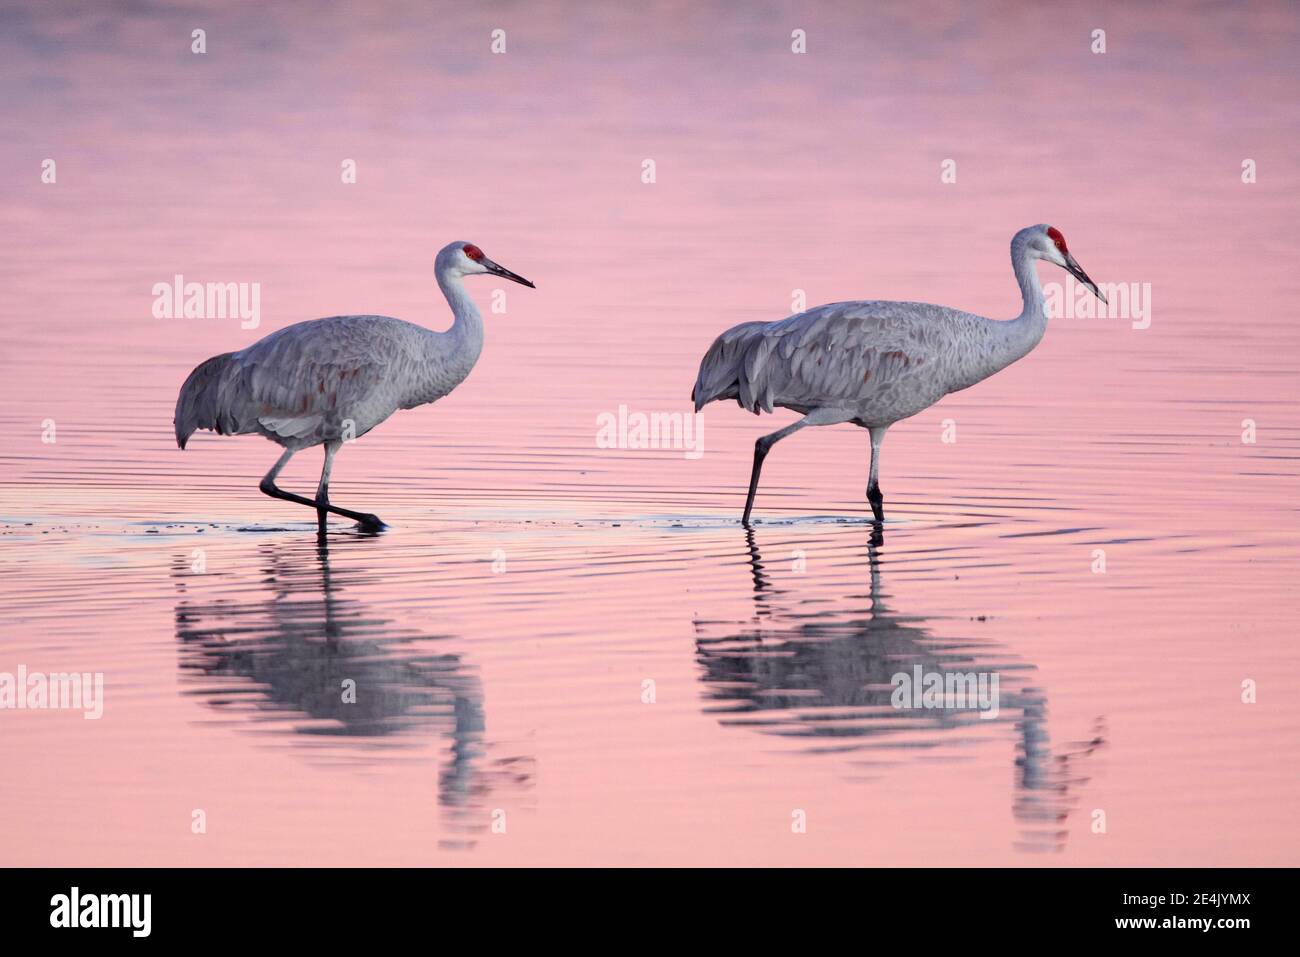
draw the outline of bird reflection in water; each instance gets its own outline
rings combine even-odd
[[[1042,691],[1026,681],[1034,666],[1006,659],[995,644],[973,640],[944,640],[930,634],[922,618],[904,616],[891,609],[881,588],[883,534],[876,524],[866,549],[870,591],[860,610],[829,609],[774,585],[751,527],[746,532],[756,611],[754,622],[744,626],[697,623],[697,653],[711,713],[720,714],[722,723],[749,727],[763,733],[806,740],[806,751],[843,754],[860,770],[898,759],[903,749],[933,749],[985,732],[990,725],[1014,726],[1017,739],[1013,812],[1020,828],[1019,851],[1063,851],[1079,788],[1085,781],[1078,764],[1104,743],[1100,721],[1089,739],[1054,752],[1048,737],[1046,700]],[[998,675],[998,714],[983,719],[973,707],[894,707],[895,674],[914,675],[918,665],[924,675]]]
[[[512,757],[489,760],[485,739],[484,697],[477,673],[456,653],[429,654],[429,646],[448,637],[401,630],[346,591],[366,585],[372,577],[361,562],[350,562],[343,571],[332,571],[327,541],[266,543],[259,550],[261,592],[252,598],[205,600],[190,598],[190,558],[177,558],[172,571],[180,597],[174,609],[182,678],[210,707],[256,729],[282,733],[299,746],[314,747],[313,757],[363,767],[427,745],[420,732],[431,730],[450,739],[449,754],[439,772],[438,802],[447,811],[445,848],[470,847],[490,823],[484,806],[489,793],[500,788],[528,788],[533,776],[532,758]]]

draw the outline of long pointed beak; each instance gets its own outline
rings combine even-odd
[[[1065,261],[1067,270],[1078,280],[1093,292],[1101,302],[1109,304],[1105,296],[1077,262],[1072,254],[1065,253]]]
[[[481,262],[483,266],[487,269],[489,273],[505,278],[532,288],[536,288],[532,282],[499,265],[490,259],[484,258]]]

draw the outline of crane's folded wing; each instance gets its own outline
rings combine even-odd
[[[889,303],[857,302],[829,304],[776,322],[750,322],[726,331],[716,340],[702,362],[695,393],[696,408],[713,399],[735,398],[742,407],[755,412],[772,410],[774,406],[813,408],[844,403],[861,404],[913,377],[933,359],[933,350],[916,322],[892,314]]]
[[[334,437],[344,421],[357,415],[367,404],[393,390],[391,405],[396,408],[400,399],[390,385],[406,367],[418,365],[421,357],[405,336],[391,334],[389,321],[365,321],[373,317],[335,317],[290,326],[233,355],[219,383],[219,408],[224,411],[218,431],[240,433],[267,430],[285,438]]]

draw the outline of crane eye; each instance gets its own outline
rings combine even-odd
[[[463,248],[463,253],[469,258],[475,261],[481,260],[484,256],[483,252],[476,246],[472,244],[466,244]]]

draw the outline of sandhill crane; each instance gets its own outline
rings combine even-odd
[[[440,333],[395,318],[366,315],[338,316],[295,323],[243,349],[211,358],[194,369],[180,389],[174,417],[176,440],[182,450],[195,429],[208,429],[224,435],[258,433],[286,449],[260,483],[262,493],[317,509],[319,531],[324,532],[327,511],[353,519],[365,530],[376,531],[386,527],[377,516],[332,506],[327,496],[333,458],[345,440],[362,436],[396,411],[430,403],[448,394],[468,376],[481,352],[484,336],[481,315],[463,287],[462,276],[488,273],[535,288],[532,283],[495,263],[473,244],[455,241],[442,249],[434,260],[437,282],[455,315],[451,328]],[[315,500],[280,490],[274,480],[295,453],[320,444],[325,446],[324,464]]]
[[[692,395],[697,413],[707,402],[734,398],[741,407],[758,414],[778,406],[801,413],[803,418],[756,441],[749,489],[742,522],[748,525],[763,461],[775,442],[805,427],[852,423],[870,432],[871,458],[867,494],[876,522],[883,522],[883,498],[878,481],[881,446],[886,430],[897,421],[919,413],[949,393],[965,389],[1003,369],[1032,350],[1043,336],[1047,321],[1043,294],[1034,264],[1039,258],[1064,267],[1104,302],[1108,301],[1069,252],[1063,234],[1055,228],[1041,223],[1018,231],[1011,241],[1012,266],[1023,297],[1023,310],[1015,320],[998,321],[940,306],[913,302],[860,301],[825,304],[779,321],[742,323],[720,334],[703,357]]]

